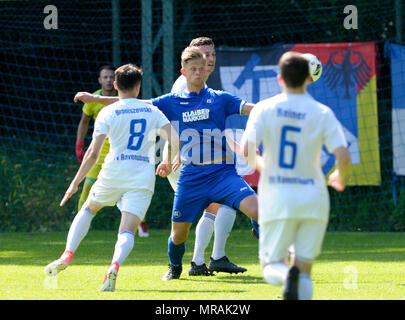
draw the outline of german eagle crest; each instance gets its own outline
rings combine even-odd
[[[342,54],[344,58],[340,64],[337,61],[338,51],[332,52],[326,65],[325,66],[325,81],[329,89],[333,90],[338,86],[345,86],[345,92],[344,99],[350,99],[349,88],[357,84],[361,90],[371,78],[371,69],[366,62],[360,52],[347,50],[347,52]]]

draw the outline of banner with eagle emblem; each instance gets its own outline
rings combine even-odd
[[[393,168],[396,175],[405,175],[405,76],[404,72],[405,62],[405,46],[394,44],[386,43],[385,48],[389,53],[391,64],[392,99],[392,136],[393,158]]]
[[[348,185],[377,185],[381,184],[378,126],[375,48],[375,44],[371,42],[360,42],[356,43],[294,44],[279,44],[269,48],[217,48],[217,68],[208,81],[208,86],[228,91],[250,102],[256,103],[281,92],[277,79],[279,58],[285,51],[294,51],[302,53],[311,53],[318,57],[323,66],[322,75],[318,80],[308,86],[307,91],[317,100],[331,108],[343,126],[352,160],[352,166],[348,180]],[[242,159],[238,158],[237,163],[241,167],[246,167],[240,171],[246,181],[253,186],[257,186],[259,174],[247,166]],[[323,148],[321,158],[322,171],[327,175],[334,167],[335,157]],[[248,116],[233,115],[227,119],[227,128],[245,129]],[[241,136],[241,130],[237,130],[234,137],[237,141]]]

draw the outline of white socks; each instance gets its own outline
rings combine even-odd
[[[236,217],[236,211],[228,206],[221,205],[217,213],[217,216],[215,222],[215,237],[213,249],[212,258],[216,260],[221,258],[225,256],[225,250],[226,242],[233,227]]]
[[[88,232],[91,222],[95,215],[91,212],[88,208],[82,207],[82,209],[78,212],[73,221],[69,230],[65,250],[75,252],[81,242]],[[116,262],[120,265],[122,264],[132,250],[134,245],[134,234],[129,231],[124,231],[118,234],[113,257],[112,262]]]
[[[263,270],[263,276],[266,282],[272,285],[276,286],[280,286],[284,285],[286,280],[289,269],[289,267],[282,263],[276,263],[270,264],[265,266]],[[313,286],[311,277],[308,274],[300,273],[299,277],[298,288],[298,296],[299,300],[312,300],[313,294]]]
[[[76,215],[70,227],[67,239],[66,246],[66,250],[70,251],[75,252],[81,242],[88,232],[91,222],[95,215],[87,208],[83,206],[79,212]]]
[[[284,284],[286,280],[289,269],[290,268],[286,265],[282,263],[275,263],[273,264],[269,264],[264,267],[263,272],[263,276],[266,282],[270,284],[275,286],[279,286],[284,285]]]
[[[214,224],[216,217],[212,214],[204,211],[204,212],[197,225],[196,230],[196,237],[195,242],[194,253],[192,261],[196,263],[196,265],[202,265],[204,262],[204,253],[211,239],[212,235],[214,231]]]
[[[118,262],[119,266],[121,266],[124,261],[132,250],[134,245],[134,235],[132,232],[128,231],[124,231],[120,233],[119,233],[117,237],[117,242],[116,242],[114,254],[112,259],[112,263],[117,262]]]
[[[307,274],[300,274],[299,276],[298,295],[299,300],[312,300],[313,294],[313,286],[311,277]]]
[[[194,252],[192,261],[196,263],[196,265],[201,265],[205,263],[204,254],[207,247],[215,230],[215,236],[212,257],[216,260],[225,256],[225,248],[227,239],[231,231],[236,218],[236,211],[228,206],[221,205],[216,216],[208,212],[204,212],[197,225],[196,230],[196,236]]]

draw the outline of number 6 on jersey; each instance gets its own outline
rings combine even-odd
[[[296,166],[295,165],[297,150],[297,144],[294,142],[290,141],[286,139],[287,134],[289,131],[296,132],[301,132],[301,128],[292,126],[290,126],[286,125],[282,127],[281,132],[281,140],[279,156],[279,166],[282,168],[288,169],[292,169]],[[285,158],[286,158],[286,147],[287,147],[291,148],[292,154],[290,161],[291,162],[287,162]]]

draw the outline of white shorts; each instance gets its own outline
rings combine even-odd
[[[168,180],[170,184],[174,191],[176,191],[177,187],[178,180],[180,175],[180,172],[182,168],[182,165],[175,171],[172,170],[170,174],[167,177]]]
[[[89,195],[89,200],[104,207],[105,206],[112,206],[117,205],[118,209],[122,212],[128,212],[134,214],[141,220],[143,220],[149,207],[153,194],[150,190],[144,189],[129,189],[131,190],[120,188],[107,188],[99,184],[97,180],[93,185],[90,190]]]
[[[279,262],[288,257],[289,251],[289,247],[293,244],[295,258],[306,263],[313,263],[315,259],[320,253],[327,226],[327,222],[322,220],[310,219],[285,219],[281,220],[270,221],[260,224],[259,233],[259,258],[262,265]]]
[[[168,180],[173,190],[176,191],[177,187],[178,180],[180,175],[180,172],[182,168],[182,165],[180,165],[180,167],[175,171],[172,170],[170,174],[167,177]],[[166,154],[168,151],[168,143],[165,143],[163,147],[163,154]]]

